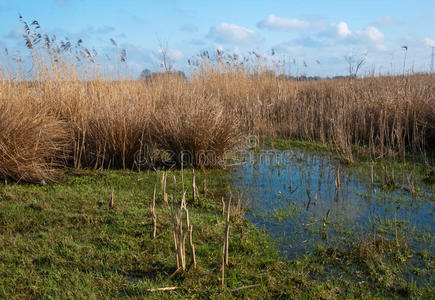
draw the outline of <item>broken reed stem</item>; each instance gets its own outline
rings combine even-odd
[[[185,193],[184,191],[182,198],[181,206],[176,215],[177,219],[177,228],[178,240],[179,244],[178,246],[179,252],[178,250],[179,259],[181,262],[181,266],[184,272],[185,268],[186,270],[185,250],[185,236],[183,232],[182,219],[182,213],[183,207],[185,203]]]
[[[114,206],[114,188],[111,188],[111,195],[108,205],[111,210]]]
[[[221,278],[221,285],[222,291],[225,287],[225,265],[228,265],[228,252],[229,232],[229,225],[230,211],[231,197],[231,193],[230,191],[227,201],[226,208],[227,206],[226,222],[226,226],[225,230],[224,241],[222,249],[222,257]],[[224,201],[223,204],[225,205]]]
[[[163,288],[157,288],[151,289],[147,289],[148,292],[165,291],[169,291],[178,289],[180,287],[165,287]]]
[[[176,235],[177,230],[176,225],[176,217],[175,219],[176,211],[176,205],[174,205],[174,204],[176,197],[176,179],[175,175],[173,176],[174,182],[174,196],[171,202],[171,217],[173,230],[173,234],[175,253],[175,257],[177,265],[177,269],[181,268],[180,267],[180,263],[178,253],[179,251],[178,246],[177,233]]]
[[[335,184],[337,189],[341,186],[340,175],[340,169],[338,166],[336,172],[336,177]]]
[[[183,269],[181,268],[179,268],[173,272],[168,279],[169,280],[170,280]]]
[[[395,229],[395,239],[397,248],[400,249],[400,246],[398,238],[397,223],[397,210],[396,210],[394,219]]]
[[[173,234],[175,249],[175,254],[177,265],[177,269],[184,271],[186,270],[186,262],[185,247],[187,235],[189,239],[190,253],[190,262],[194,269],[197,266],[196,259],[195,249],[193,241],[193,225],[190,224],[189,212],[187,208],[186,201],[186,191],[183,192],[180,208],[179,209],[176,200],[176,178],[174,175],[174,196],[171,202],[171,216],[173,228]],[[183,211],[185,212],[187,229],[187,233],[183,231]]]
[[[152,211],[153,233],[153,239],[157,238],[156,237],[156,225],[157,219],[155,206],[156,196],[156,183],[154,186],[153,196]]]
[[[338,202],[339,200],[339,190],[341,185],[340,178],[340,169],[341,168],[337,167],[335,177],[335,201]]]
[[[184,182],[184,171],[183,166],[184,168],[183,164],[184,166],[184,155],[185,154],[181,153],[181,172],[182,188],[182,193],[183,195],[185,191]]]
[[[196,258],[195,249],[193,241],[193,225],[190,224],[189,212],[186,205],[185,198],[185,193],[183,196],[182,207],[182,209],[184,209],[186,217],[186,221],[188,232],[189,237],[190,255],[190,261],[191,265],[195,270],[196,266]]]
[[[169,205],[168,204],[168,196],[166,192],[167,175],[167,171],[164,171],[163,175],[162,176],[161,182],[163,197],[163,201],[165,206]]]
[[[232,196],[230,192],[226,205],[227,209],[226,220],[225,239],[225,264],[228,265],[229,260],[228,249],[229,241],[230,219],[230,209]]]
[[[197,201],[199,197],[198,198],[198,193],[196,183],[195,175],[195,171],[196,170],[192,169],[192,199],[193,203],[197,203],[195,202]]]
[[[373,189],[374,185],[374,171],[373,164],[371,164],[370,168],[371,166],[371,186]]]
[[[242,287],[231,289],[230,292],[233,292],[245,289],[252,288],[260,286],[260,284],[255,284],[251,285],[243,286]]]

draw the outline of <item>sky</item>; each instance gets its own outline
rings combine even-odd
[[[229,0],[213,1],[169,0],[150,1],[76,0],[42,0],[38,1],[16,0],[0,0],[0,64],[5,62],[4,48],[11,54],[24,51],[23,27],[18,18],[20,13],[29,24],[35,19],[40,23],[42,33],[56,35],[57,39],[83,40],[83,45],[100,53],[112,54],[114,50],[110,39],[115,40],[119,48],[126,48],[128,68],[136,75],[146,68],[156,71],[161,70],[161,48],[166,49],[167,57],[177,70],[189,71],[187,60],[206,50],[214,54],[217,49],[241,56],[248,56],[254,51],[270,62],[281,62],[283,72],[291,75],[324,76],[347,75],[349,65],[344,57],[352,57],[355,62],[366,59],[359,74],[367,74],[373,71],[377,74],[402,73],[404,63],[407,72],[429,72],[431,64],[431,47],[435,47],[435,1],[381,0],[282,1],[278,0],[260,1],[256,0],[244,1]]]

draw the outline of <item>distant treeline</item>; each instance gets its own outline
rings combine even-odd
[[[312,81],[323,80],[338,79],[342,79],[349,78],[349,76],[340,75],[329,77],[330,76],[325,77],[317,76],[307,76],[305,75],[295,76],[284,74],[279,74],[279,75],[272,71],[266,71],[261,73],[264,75],[268,75],[272,77],[275,77],[280,80],[299,81]],[[139,75],[138,79],[143,80],[152,80],[158,78],[162,76],[178,76],[186,81],[187,79],[185,72],[181,71],[157,72],[153,72],[148,69],[144,69]],[[357,78],[357,76],[353,75],[352,78]]]
[[[185,80],[187,80],[187,78],[184,72],[183,71],[179,71],[161,72],[152,72],[152,71],[148,69],[144,69],[139,76],[139,79],[143,80],[147,80],[147,81],[159,78],[166,75],[177,76]]]

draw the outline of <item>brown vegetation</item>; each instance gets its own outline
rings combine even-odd
[[[138,168],[142,165],[153,166],[156,150],[165,150],[174,162],[183,150],[193,155],[186,160],[196,166],[217,166],[226,152],[234,148],[240,141],[242,134],[256,134],[264,136],[296,138],[333,145],[344,158],[352,160],[356,148],[375,158],[413,153],[424,154],[435,149],[435,75],[417,75],[328,80],[300,82],[277,76],[272,72],[249,68],[230,59],[225,63],[203,59],[193,68],[191,77],[187,80],[175,74],[163,74],[149,81],[131,80],[120,74],[123,66],[116,65],[114,71],[118,80],[108,80],[105,71],[92,61],[98,59],[94,56],[75,64],[67,54],[63,59],[53,45],[42,49],[32,47],[33,73],[30,79],[21,72],[25,67],[18,62],[15,71],[0,69],[0,177],[28,181],[53,180],[56,172],[62,164],[77,167],[106,168]]]
[[[14,99],[14,101],[6,101],[0,98],[0,178],[26,182],[30,181],[53,180],[58,176],[60,167],[64,166],[64,161],[70,148],[69,139],[70,134],[65,122],[52,116],[47,110],[33,103],[29,103],[24,99]]]

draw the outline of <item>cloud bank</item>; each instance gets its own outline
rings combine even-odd
[[[264,40],[257,32],[235,24],[221,23],[213,26],[210,30],[207,36],[207,38],[213,39],[216,42],[220,43],[247,44],[253,44],[260,43]]]
[[[284,18],[278,17],[274,14],[270,14],[265,20],[262,20],[257,23],[257,27],[261,28],[265,28],[273,30],[273,29],[286,30],[297,30],[306,29],[311,25],[306,21],[301,20],[294,18]]]

